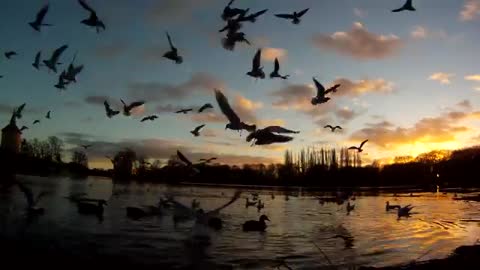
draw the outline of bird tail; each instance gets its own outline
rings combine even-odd
[[[223,38],[222,41],[222,45],[224,49],[231,51],[233,51],[235,47],[235,41],[232,39],[227,38]]]
[[[43,26],[53,26],[53,24],[40,24]]]

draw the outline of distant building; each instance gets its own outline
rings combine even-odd
[[[22,133],[16,124],[16,118],[14,114],[13,114],[10,121],[8,125],[3,128],[2,130],[1,149],[15,153],[19,153],[20,152],[21,140],[22,142],[21,137]]]

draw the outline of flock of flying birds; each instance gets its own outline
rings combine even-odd
[[[229,121],[224,128],[239,131],[245,130],[250,133],[246,138],[247,143],[252,141],[252,145],[266,145],[276,143],[283,143],[291,141],[294,137],[284,134],[296,134],[300,132],[277,126],[268,126],[260,129],[254,124],[248,124],[242,121],[230,105],[226,96],[219,89],[214,90],[216,100],[221,111]],[[226,36],[222,40],[223,48],[233,51],[237,42],[251,43],[246,39],[246,34],[240,31],[243,27],[243,22],[255,23],[258,17],[266,13],[267,9],[251,13],[249,8],[243,9],[232,7],[235,0],[231,0],[224,9],[221,18],[227,23],[219,32],[226,32]],[[58,73],[57,67],[61,64],[60,59],[63,53],[68,49],[68,45],[63,45],[53,51],[49,59],[41,60],[42,55],[40,50],[36,55],[32,66],[38,70],[45,66],[49,72]],[[81,73],[84,67],[83,65],[75,65],[76,53],[67,69],[63,70],[58,77],[58,81],[54,86],[60,90],[65,90],[68,85],[76,82],[77,75]],[[106,29],[105,23],[97,16],[96,11],[83,0],[77,0],[83,9],[89,12],[89,17],[80,22],[85,25],[96,30],[97,34]],[[330,94],[336,93],[341,86],[337,84],[327,89],[313,77],[317,95],[311,98],[311,104],[315,106],[328,102],[331,98]],[[251,70],[245,74],[256,79],[266,79],[261,60],[262,49],[258,49],[253,59]],[[42,28],[53,26],[44,22],[49,9],[49,4],[45,4],[37,14],[35,20],[28,23],[35,31],[41,32]],[[183,63],[183,59],[178,50],[174,45],[170,34],[166,32],[170,50],[164,53],[163,57],[172,61],[177,64]],[[295,25],[300,24],[302,17],[306,15],[310,8],[292,12],[294,13],[275,14],[276,17],[289,20]],[[131,115],[134,109],[144,105],[145,101],[136,101],[128,103],[121,99],[123,106],[123,113],[126,117]],[[274,68],[270,75],[271,80],[276,78],[287,80],[290,76],[280,74],[280,64],[277,57],[274,62]],[[115,110],[108,102],[104,101],[106,117],[111,118],[119,114],[120,110]],[[393,12],[408,11],[415,11],[411,0],[407,0],[402,7],[391,11]],[[14,116],[20,120],[25,104],[23,104],[14,110]],[[213,108],[212,104],[206,103],[197,110],[198,114]],[[198,137],[205,123],[190,131],[193,136]],[[12,59],[18,54],[14,50],[3,53],[7,59]],[[358,146],[348,148],[362,153],[364,144],[369,140],[365,140]],[[141,122],[157,120],[158,116],[153,115],[142,117]],[[179,114],[186,114],[194,111],[193,107],[176,111]],[[337,129],[342,130],[341,126],[324,125],[334,133]],[[46,120],[51,118],[51,110],[45,116]],[[33,121],[33,125],[40,123],[40,119]],[[22,126],[22,132],[29,127]]]

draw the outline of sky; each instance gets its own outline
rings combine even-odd
[[[77,149],[80,144],[93,144],[87,153],[92,167],[109,167],[109,162],[104,156],[111,156],[128,146],[145,158],[167,159],[179,149],[193,160],[216,155],[221,163],[232,164],[281,162],[284,151],[315,147],[341,147],[355,145],[368,138],[362,157],[367,164],[375,160],[387,162],[396,156],[416,155],[435,149],[458,149],[480,143],[480,76],[478,49],[480,41],[480,0],[414,0],[415,12],[392,13],[391,10],[403,5],[404,0],[236,0],[233,6],[257,11],[268,9],[255,23],[245,23],[242,30],[252,45],[238,45],[233,52],[221,47],[221,34],[217,32],[226,24],[219,18],[228,0],[87,0],[107,26],[106,30],[98,34],[79,22],[89,16],[75,0],[3,0],[0,12],[2,41],[0,47],[0,123],[7,124],[14,107],[27,102],[26,114],[17,124],[29,126],[22,136],[27,139],[57,136],[65,141],[67,150]],[[215,101],[213,88],[220,88],[242,120],[260,127],[278,125],[301,132],[288,144],[252,147],[245,140],[246,134],[224,129],[227,120],[221,113]],[[70,45],[61,58],[64,68],[77,53],[76,62],[85,66],[76,83],[62,93],[53,87],[59,76],[43,68],[39,72],[31,66],[36,53],[41,49],[43,57],[49,57],[53,50],[65,44]],[[128,102],[143,100],[147,103],[130,117],[120,115],[108,120],[103,107],[104,99],[119,109],[120,97]],[[314,106],[309,103],[315,93],[311,77],[315,77],[327,87],[340,82],[341,87],[328,103]],[[250,70],[253,56],[258,48],[262,48],[262,64],[267,74],[265,80],[255,80],[245,74]],[[27,23],[33,20],[37,11],[47,2],[51,6],[44,22],[54,24],[36,33]],[[165,31],[169,32],[184,61],[179,66],[161,56],[169,49]],[[310,8],[298,26],[276,17],[274,13],[288,13]],[[172,112],[180,108],[199,107],[208,101],[216,107],[206,113],[179,115]],[[281,73],[290,74],[289,80],[269,79],[275,57],[280,59]],[[342,125],[343,131],[334,133],[322,127],[327,124]],[[201,124],[206,124],[199,137],[194,137],[188,132]],[[141,117],[154,114],[160,116],[156,121],[140,123]],[[8,61],[3,52],[15,50],[19,54]],[[43,117],[50,109],[53,115],[50,121]],[[39,125],[31,126],[34,119],[42,119]]]

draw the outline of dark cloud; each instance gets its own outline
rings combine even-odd
[[[468,110],[472,109],[472,105],[470,101],[468,100],[464,100],[456,104],[458,106],[467,110]]]
[[[347,107],[343,107],[341,108],[340,108],[335,111],[335,115],[342,120],[347,121],[353,120],[353,119],[359,115],[361,114],[359,113],[358,113]]]
[[[351,97],[358,96],[369,93],[388,93],[393,91],[393,83],[380,78],[378,79],[365,79],[356,81],[352,81],[348,79],[344,78],[340,78],[335,80],[333,84],[340,84],[341,86],[335,94],[339,96],[349,96]]]
[[[358,59],[379,59],[386,58],[395,54],[402,48],[403,42],[397,37],[393,35],[381,35],[369,32],[361,23],[356,22],[353,25],[352,29],[347,32],[336,32],[330,35],[318,34],[312,38],[314,45],[322,49],[329,50]]]
[[[13,111],[16,107],[20,106],[21,104],[16,105],[4,104],[0,104],[0,114],[7,114],[11,115]],[[37,107],[32,107],[27,104],[23,112],[27,114],[39,114],[44,113],[45,109]]]
[[[116,42],[111,44],[103,45],[96,47],[94,53],[96,57],[109,60],[114,59],[125,53],[128,47],[124,43],[120,42]]]
[[[209,7],[212,3],[216,2],[220,3],[219,1],[213,0],[181,0],[167,1],[164,0],[160,1],[155,1],[149,8],[149,12],[146,17],[157,23],[162,22],[184,22],[190,19],[194,12],[203,8]]]

